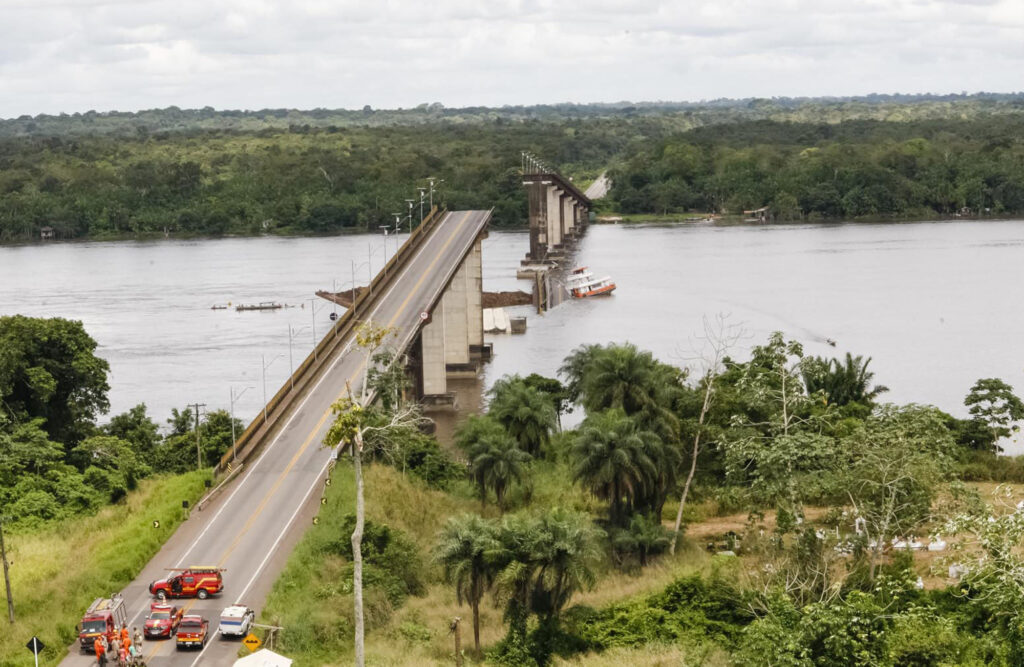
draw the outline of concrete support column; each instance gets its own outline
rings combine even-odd
[[[464,365],[470,363],[469,348],[470,343],[469,338],[468,313],[469,299],[469,271],[464,260],[442,297],[440,309],[444,327],[444,364],[453,364]]]
[[[482,239],[477,239],[465,262],[467,286],[466,293],[467,337],[470,351],[482,348],[484,341],[482,305]]]
[[[569,236],[573,228],[574,214],[574,199],[570,196],[563,195],[562,200],[562,234],[563,238]]]
[[[422,371],[422,392],[426,396],[447,394],[447,379],[445,359],[445,341],[444,320],[440,308],[435,308],[433,319],[422,328],[421,335]]]
[[[549,186],[547,192],[548,241],[548,248],[551,249],[561,244],[561,232],[562,226],[561,219],[562,211],[560,197],[563,191],[554,186]]]
[[[548,248],[548,187],[539,181],[535,181],[527,183],[528,201],[528,210],[530,237],[530,248],[529,259],[536,261],[542,260],[546,257]]]

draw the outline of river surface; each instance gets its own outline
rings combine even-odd
[[[526,335],[489,335],[496,356],[481,372],[481,383],[459,383],[460,403],[468,410],[479,405],[479,391],[505,373],[553,375],[566,354],[579,344],[629,340],[676,365],[698,364],[704,318],[722,314],[747,333],[732,352],[739,359],[776,329],[804,343],[806,353],[840,356],[847,352],[869,356],[877,382],[889,386],[888,401],[931,403],[956,415],[966,415],[962,400],[977,377],[1001,377],[1024,393],[1024,221],[724,226],[711,224],[591,226],[571,261],[590,266],[596,275],[611,275],[619,286],[613,296],[568,302],[539,317],[529,308],[511,310],[529,315]],[[265,370],[266,396],[271,396],[289,375],[289,326],[293,331],[291,363],[297,365],[310,350],[314,334],[323,335],[335,306],[313,297],[314,290],[351,287],[354,263],[357,284],[365,284],[370,261],[375,272],[384,262],[384,239],[374,234],[325,238],[260,238],[184,241],[68,243],[0,248],[0,313],[81,319],[111,366],[111,411],[116,414],[144,401],[154,419],[163,423],[172,408],[198,402],[210,409],[228,408],[233,387],[236,416],[248,422],[262,407]],[[484,244],[484,289],[531,289],[514,273],[529,244],[526,233],[492,232]],[[265,312],[212,311],[211,305],[281,302],[294,307]],[[1024,444],[1012,442],[1006,451],[1022,453]],[[393,236],[386,245],[389,257],[396,250]]]

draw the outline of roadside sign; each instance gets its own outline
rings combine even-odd
[[[429,317],[429,313],[426,311],[422,311],[420,314],[420,319],[424,321],[425,321],[430,318]]]
[[[38,667],[39,661],[39,652],[45,648],[44,644],[37,637],[33,636],[27,643],[26,646],[34,655],[36,667]]]
[[[332,482],[332,479],[329,477],[325,479],[325,484],[326,486],[330,486]]]
[[[319,518],[318,516],[314,516],[312,521],[314,525],[318,525],[319,523]]]
[[[330,313],[329,317],[331,321],[336,321],[338,317],[338,316],[336,312],[331,312],[333,313]]]
[[[260,639],[251,633],[243,639],[243,643],[250,651],[254,651],[259,648],[262,643]]]
[[[152,522],[153,528],[158,529],[160,526],[160,522],[157,520],[155,520]]]

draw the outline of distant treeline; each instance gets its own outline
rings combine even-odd
[[[633,213],[735,212],[767,205],[778,218],[885,216],[925,216],[971,209],[972,213],[1008,214],[1024,211],[1024,172],[1020,139],[1024,125],[1024,95],[983,94],[968,96],[873,96],[839,99],[721,100],[702,104],[662,103],[447,109],[437,103],[406,111],[287,110],[229,111],[175,109],[27,117],[0,122],[0,243],[37,239],[50,227],[55,238],[108,238],[152,234],[206,235],[277,233],[314,234],[353,229],[374,230],[409,212],[406,200],[413,199],[418,220],[419,188],[432,176],[443,181],[434,199],[454,208],[494,208],[494,223],[500,227],[526,224],[526,201],[518,171],[522,151],[531,151],[582,183],[610,166],[614,187],[604,208]]]
[[[906,120],[912,118],[970,117],[980,113],[1009,113],[1024,110],[1024,93],[980,93],[970,94],[875,94],[839,97],[724,98],[691,102],[648,101],[577,104],[573,103],[448,108],[439,103],[424,103],[410,109],[330,109],[299,110],[286,108],[251,110],[182,109],[175,106],[137,111],[90,111],[74,113],[27,115],[0,120],[0,136],[74,136],[103,134],[144,135],[165,131],[228,130],[247,132],[271,130],[410,125],[485,123],[557,122],[574,119],[624,119],[653,116],[670,121],[680,129],[716,123],[756,119],[836,122],[853,119]]]
[[[624,149],[634,132],[657,137],[658,127],[636,128],[645,122],[623,123],[568,121],[557,124],[536,123],[517,127],[443,124],[419,127],[264,130],[257,132],[210,131],[168,132],[131,138],[106,136],[0,138],[0,241],[39,239],[42,228],[51,227],[56,238],[108,237],[165,232],[183,234],[334,233],[344,229],[377,229],[379,225],[394,224],[394,214],[408,215],[407,199],[414,199],[415,220],[419,219],[419,187],[425,186],[428,175],[441,179],[433,199],[454,208],[495,208],[495,224],[512,225],[524,222],[526,201],[518,171],[522,150],[530,150],[577,173],[596,172]]]
[[[1007,215],[1024,213],[1024,114],[982,116],[970,120],[850,121],[837,124],[758,121],[701,127],[653,142],[632,153],[612,172],[613,188],[610,194],[620,210],[627,213],[679,213],[697,211],[735,213],[768,205],[775,219],[853,218],[879,216],[916,217],[964,213],[970,215]]]

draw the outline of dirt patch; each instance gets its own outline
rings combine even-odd
[[[515,291],[489,292],[483,292],[482,305],[483,308],[509,307],[511,306],[532,305],[533,301],[532,295],[520,290]]]

